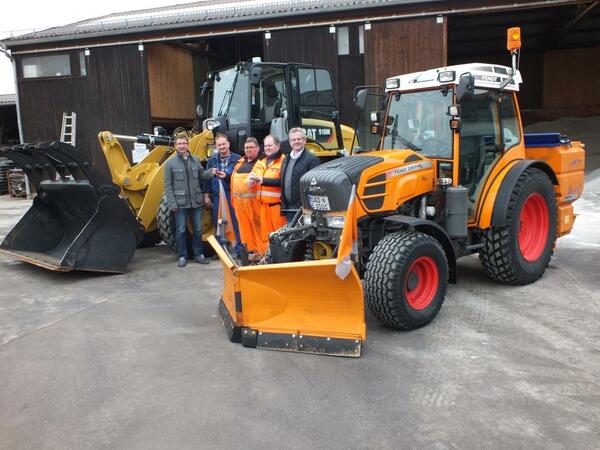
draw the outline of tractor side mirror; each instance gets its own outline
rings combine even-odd
[[[460,103],[471,100],[474,94],[474,76],[470,73],[462,74],[459,80],[459,83],[456,89],[456,95],[457,103]]]
[[[368,93],[368,90],[366,89],[360,89],[355,96],[354,101],[356,108],[363,112],[364,108],[365,110]]]
[[[253,66],[250,75],[250,80],[252,84],[256,84],[256,85],[260,84],[260,82],[262,78],[262,68],[257,66]]]

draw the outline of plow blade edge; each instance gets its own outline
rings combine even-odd
[[[212,235],[208,240],[219,256],[223,265],[224,287],[219,306],[219,311],[231,341],[240,342],[247,347],[296,352],[352,357],[359,357],[366,332],[362,284],[354,268],[344,281],[335,275],[335,259],[242,267],[238,266]]]

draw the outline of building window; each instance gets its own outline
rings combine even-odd
[[[79,51],[79,62],[80,72],[80,76],[85,76],[87,75],[86,62],[85,52],[83,51]]]
[[[349,27],[337,27],[337,37],[338,55],[349,55]]]
[[[31,56],[22,58],[23,78],[60,77],[71,76],[70,54],[59,54],[57,55]]]
[[[359,28],[359,54],[364,54],[364,25],[360,25]]]

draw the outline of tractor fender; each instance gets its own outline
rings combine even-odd
[[[525,170],[530,167],[534,167],[543,171],[549,178],[554,185],[558,185],[559,183],[555,173],[552,169],[546,162],[538,160],[520,160],[509,170],[501,184],[495,199],[492,215],[491,225],[497,227],[506,226],[507,210],[511,195],[520,177]]]
[[[449,274],[448,282],[455,284],[456,282],[456,255],[454,247],[450,238],[446,231],[438,224],[430,220],[404,215],[393,215],[385,217],[383,220],[403,224],[412,230],[418,231],[433,237],[439,242],[445,252],[448,264]]]

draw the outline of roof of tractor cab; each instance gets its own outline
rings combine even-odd
[[[446,85],[457,85],[462,74],[473,74],[475,82],[475,87],[490,89],[499,89],[503,81],[507,79],[512,71],[511,67],[485,63],[471,63],[444,67],[392,77],[386,80],[386,92],[393,91],[409,91],[439,87]],[[506,90],[515,91],[519,91],[519,85],[523,81],[519,70],[505,88]],[[445,80],[440,81],[440,77],[446,77]]]

